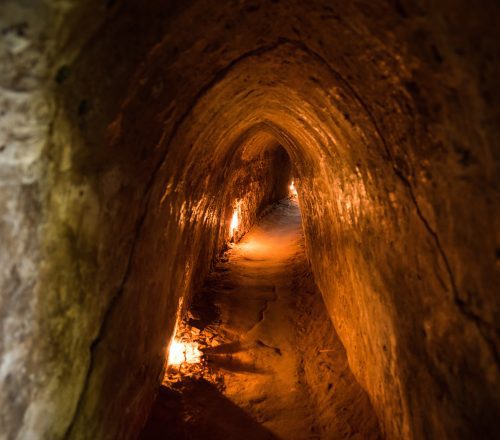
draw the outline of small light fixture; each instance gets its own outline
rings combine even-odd
[[[193,364],[201,362],[202,353],[199,349],[198,343],[194,342],[179,341],[174,338],[170,346],[168,358],[168,366],[179,366],[185,363],[189,364]]]
[[[240,206],[240,202],[237,202],[234,210],[233,213],[229,232],[231,241],[236,241],[239,227],[239,220]]]
[[[192,341],[187,341],[185,337],[183,338],[179,337],[179,327],[186,328],[182,323],[181,317],[183,312],[183,306],[184,300],[180,297],[177,309],[176,318],[176,322],[173,331],[173,336],[168,348],[167,363],[167,368],[172,366],[179,367],[185,364],[192,364],[200,362],[202,355],[197,342]],[[183,331],[184,335],[189,332]]]
[[[289,188],[290,196],[293,197],[298,197],[298,195],[294,182],[294,180],[292,180],[290,185]]]

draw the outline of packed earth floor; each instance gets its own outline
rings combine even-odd
[[[141,436],[146,439],[378,439],[379,435],[377,420],[367,396],[351,374],[344,349],[336,334],[310,272],[305,253],[299,205],[296,199],[285,199],[274,205],[270,212],[224,255],[208,278],[204,288],[197,294],[188,314],[178,328],[176,338],[188,344],[194,344],[201,355],[194,363],[185,362],[169,368],[148,422]]]

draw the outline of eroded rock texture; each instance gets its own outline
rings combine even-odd
[[[42,438],[132,438],[144,423],[159,380],[178,305],[202,279],[227,234],[234,197],[252,201],[245,213],[247,227],[260,205],[283,194],[289,166],[276,171],[283,146],[289,153],[297,179],[309,256],[314,274],[355,376],[369,394],[386,438],[492,438],[499,410],[498,345],[498,235],[499,7],[495,0],[426,2],[414,0],[374,1],[113,1],[24,2],[4,0],[0,6],[0,123],[1,339],[0,343],[1,425],[7,439],[36,434]]]

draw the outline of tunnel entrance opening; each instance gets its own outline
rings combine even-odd
[[[238,203],[231,219],[229,238],[234,241],[223,253],[202,287],[195,295],[187,310],[181,313],[169,350],[165,377],[149,419],[141,435],[142,439],[169,438],[202,439],[349,438],[357,433],[367,439],[379,438],[377,419],[367,397],[350,372],[343,347],[335,333],[319,292],[314,283],[305,254],[296,180],[291,178],[288,185],[289,196],[264,208],[264,214],[243,237],[231,230],[241,215],[242,202]]]

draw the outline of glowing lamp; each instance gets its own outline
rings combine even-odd
[[[236,208],[233,213],[233,214],[230,226],[230,237],[233,238],[234,238],[239,226],[238,209],[239,208]]]
[[[192,364],[200,362],[202,354],[198,347],[198,344],[194,342],[187,342],[179,341],[174,339],[171,344],[168,357],[168,366],[179,366],[185,363]]]

